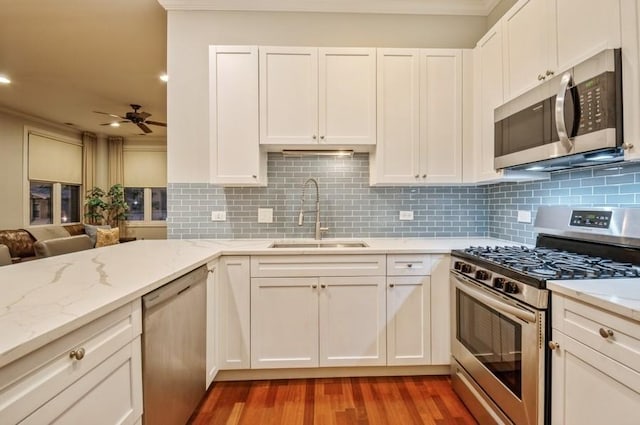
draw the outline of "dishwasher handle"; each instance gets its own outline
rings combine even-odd
[[[207,277],[208,271],[206,266],[202,266],[174,280],[147,294],[142,297],[143,309],[147,310],[166,301],[179,295],[187,290],[191,287],[201,282],[205,282]]]

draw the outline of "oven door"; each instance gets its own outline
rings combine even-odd
[[[453,322],[452,337],[452,356],[464,371],[466,384],[475,397],[478,405],[482,405],[485,410],[496,410],[489,413],[495,423],[510,423],[495,418],[507,416],[512,423],[523,425],[542,425],[544,421],[544,340],[544,327],[545,313],[527,307],[508,297],[482,285],[452,270],[451,277]]]

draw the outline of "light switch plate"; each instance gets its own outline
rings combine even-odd
[[[518,210],[517,215],[517,222],[524,223],[531,223],[531,211],[522,210]]]
[[[400,211],[399,214],[399,220],[414,220],[414,215],[413,211]]]
[[[273,223],[273,208],[258,208],[258,223]]]
[[[226,221],[226,211],[212,211],[211,214],[211,221]]]

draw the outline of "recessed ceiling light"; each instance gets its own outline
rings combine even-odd
[[[166,82],[164,83],[168,82],[169,78],[169,77],[166,73],[161,75],[159,76],[161,77],[159,77],[161,81]]]
[[[3,75],[0,75],[0,84],[10,84],[11,82],[11,80],[7,77]]]
[[[120,123],[118,122],[111,122],[109,125],[112,127],[120,127]]]

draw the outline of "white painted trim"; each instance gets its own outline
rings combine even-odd
[[[487,16],[499,2],[499,0],[396,0],[392,1],[386,0],[157,0],[168,11],[181,10],[258,11],[301,12],[327,12],[350,13],[394,14],[449,15],[462,15]]]

